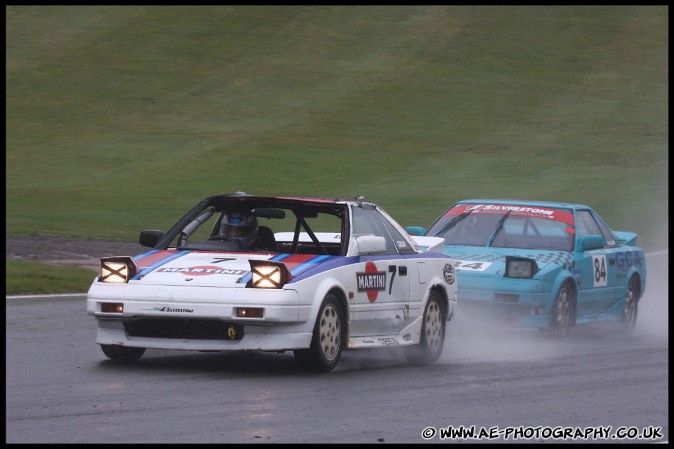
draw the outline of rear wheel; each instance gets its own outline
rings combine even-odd
[[[575,311],[575,307],[574,294],[572,289],[568,283],[564,283],[558,292],[552,307],[552,315],[549,327],[555,336],[563,338],[568,336],[574,323]]]
[[[343,350],[343,314],[342,309],[336,296],[332,294],[328,294],[325,298],[319,310],[318,316],[315,324],[310,348],[307,350],[294,350],[294,356],[298,364],[303,368],[311,371],[328,372],[337,366]]]
[[[626,331],[631,331],[634,327],[636,322],[638,309],[638,299],[640,287],[638,279],[636,276],[632,276],[629,281],[627,286],[625,300],[623,316],[622,320],[623,326]]]
[[[121,362],[129,362],[137,360],[143,355],[146,350],[145,348],[141,348],[129,347],[113,345],[101,345],[101,348],[104,354],[109,358],[114,361]]]
[[[429,296],[424,313],[419,345],[404,347],[405,356],[411,363],[420,364],[426,364],[436,361],[442,353],[444,345],[446,325],[445,315],[442,304],[442,299],[439,293],[432,291]]]

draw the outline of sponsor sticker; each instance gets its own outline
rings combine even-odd
[[[464,261],[456,260],[457,271],[485,271],[491,264],[490,262],[470,261]]]
[[[620,252],[616,253],[615,258],[616,264],[619,270],[626,270],[634,266],[639,267],[643,264],[639,253],[635,251],[627,251],[625,252]]]
[[[486,215],[491,214],[502,215],[508,212],[513,216],[525,216],[535,218],[543,218],[561,222],[571,225],[574,223],[573,214],[569,211],[561,209],[531,206],[506,204],[460,204],[447,211],[444,216],[452,216],[459,215],[464,212],[470,212],[477,215]]]
[[[453,284],[455,281],[455,272],[454,268],[451,263],[450,265],[449,263],[444,266],[443,273],[443,274],[445,281],[449,284]]]
[[[141,309],[143,310],[147,310],[156,312],[175,313],[193,313],[193,309],[185,308],[178,308],[166,306],[155,306],[149,309]]]
[[[247,273],[247,270],[230,269],[226,269],[215,266],[195,266],[193,267],[166,267],[158,269],[157,272],[172,273],[180,273],[186,276],[200,276],[220,274],[240,276]]]
[[[386,291],[386,271],[379,271],[374,263],[370,261],[366,263],[365,272],[360,272],[356,273],[357,289],[360,292],[366,292],[369,301],[374,302],[376,301],[379,291]]]

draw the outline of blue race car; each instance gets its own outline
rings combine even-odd
[[[566,336],[573,325],[601,321],[617,321],[627,330],[633,328],[637,318],[638,303],[646,287],[646,263],[643,250],[636,245],[637,234],[629,232],[614,232],[595,211],[586,205],[548,202],[482,199],[463,200],[453,205],[436,220],[427,232],[422,227],[408,227],[409,234],[422,234],[416,240],[423,246],[423,236],[445,238],[444,253],[456,260],[457,270],[459,307],[464,316],[475,317],[490,324],[531,328],[548,328],[560,336]]]

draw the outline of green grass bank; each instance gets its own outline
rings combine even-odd
[[[51,6],[6,6],[6,234],[136,240],[141,228],[165,229],[205,195],[241,190],[251,193],[351,197],[361,195],[380,204],[404,225],[427,225],[454,201],[471,197],[519,198],[589,203],[616,229],[637,231],[645,249],[668,246],[668,6]]]

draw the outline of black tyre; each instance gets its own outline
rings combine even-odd
[[[408,361],[415,364],[425,364],[434,362],[439,358],[442,353],[444,346],[446,326],[445,314],[440,294],[434,291],[430,293],[424,312],[420,340],[419,345],[410,346],[404,348],[404,352]]]
[[[625,300],[622,322],[624,330],[631,331],[634,327],[637,319],[638,307],[638,300],[640,289],[639,281],[637,276],[632,276],[629,281],[627,286]]]
[[[307,350],[294,350],[294,356],[298,364],[304,369],[311,371],[324,372],[328,372],[336,367],[343,351],[343,311],[336,296],[332,294],[328,294],[325,298],[319,310],[318,316],[315,324],[310,348]]]
[[[110,359],[117,362],[131,362],[139,359],[143,355],[146,350],[145,348],[140,348],[130,347],[111,345],[101,345],[101,348],[104,354]]]
[[[575,296],[573,290],[567,282],[561,286],[553,303],[551,320],[549,327],[554,336],[564,338],[568,336],[572,327],[575,323]]]

